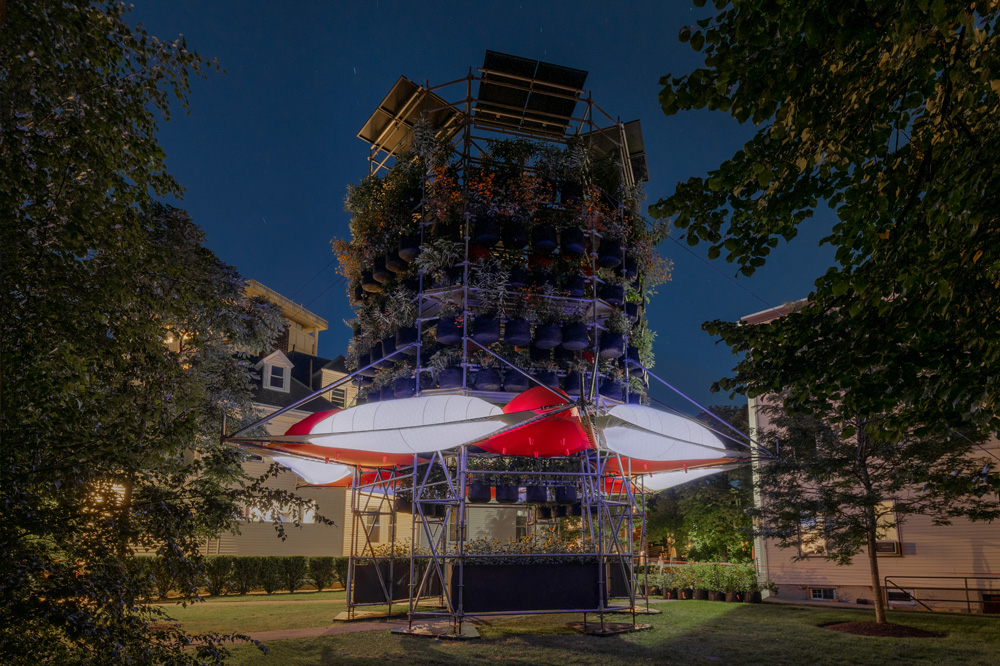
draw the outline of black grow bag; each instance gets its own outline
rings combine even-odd
[[[553,563],[549,564],[506,564],[500,565],[468,564],[464,566],[462,601],[464,613],[516,611],[587,610],[599,608],[598,564]],[[450,579],[453,600],[457,601],[459,568],[452,567]]]
[[[375,604],[388,602],[386,591],[390,593],[393,601],[406,601],[410,594],[410,559],[406,558],[396,558],[392,568],[392,576],[390,580],[390,565],[388,561],[365,564],[355,564],[352,591],[353,602],[357,604]],[[442,594],[442,588],[439,577],[433,572],[425,585],[422,596],[438,596]],[[428,564],[419,561],[415,568],[417,585],[420,581]],[[382,579],[381,583],[376,566],[382,572]],[[383,583],[387,590],[382,590]]]

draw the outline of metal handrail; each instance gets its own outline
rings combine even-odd
[[[964,592],[964,600],[967,612],[972,614],[972,604],[978,604],[984,612],[987,601],[980,599],[973,599],[971,593],[976,592],[980,593],[988,591],[996,592],[1000,596],[1000,575],[986,576],[969,575],[965,576],[890,576],[886,575],[883,582],[883,592],[887,605],[889,602],[888,595],[891,588],[907,594],[910,599],[928,610],[936,610],[924,602],[942,601],[947,602],[963,601],[959,599],[945,599],[926,597],[921,598],[914,594],[917,590],[928,591],[949,591]],[[907,579],[917,581],[960,580],[964,583],[960,586],[945,586],[905,585],[900,582]],[[997,583],[997,587],[993,588],[969,587],[969,580],[975,581],[980,580],[993,581]],[[907,591],[907,587],[914,592]]]

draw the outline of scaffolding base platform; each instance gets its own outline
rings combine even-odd
[[[475,626],[470,622],[462,622],[460,633],[454,623],[447,622],[424,622],[407,627],[396,627],[391,630],[391,634],[407,635],[446,640],[466,640],[479,639],[480,635]]]
[[[636,615],[655,615],[663,613],[660,609],[650,608],[643,606],[641,607],[636,607],[630,611],[625,611],[629,613]]]
[[[389,611],[355,611],[351,613],[348,611],[343,611],[334,617],[334,620],[347,622],[356,621],[367,621],[375,619],[394,617],[398,617],[407,613],[405,608],[400,612],[396,612],[390,615]]]
[[[611,636],[645,630],[652,629],[652,625],[648,624],[641,624],[606,622],[602,626],[600,622],[571,622],[566,625],[579,632],[589,635],[602,637]]]

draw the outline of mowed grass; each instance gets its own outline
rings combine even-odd
[[[791,666],[806,664],[874,664],[995,665],[1000,662],[1000,623],[996,618],[906,613],[890,613],[890,621],[949,634],[942,638],[904,639],[853,636],[820,628],[821,624],[874,619],[871,613],[844,610],[771,604],[754,605],[693,601],[657,604],[664,614],[639,617],[639,621],[654,625],[651,630],[605,638],[581,635],[566,627],[566,622],[579,620],[581,615],[524,616],[494,619],[477,623],[482,640],[458,642],[389,634],[389,630],[367,631],[304,639],[267,642],[268,655],[249,645],[234,646],[232,663],[249,665],[402,664],[488,664],[503,663],[565,666],[572,664],[607,666],[615,664],[705,664]],[[611,621],[630,621],[629,616],[608,616]]]

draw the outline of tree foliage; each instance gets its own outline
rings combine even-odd
[[[150,590],[150,576],[131,557],[142,549],[160,554],[161,578],[190,598],[204,581],[198,549],[206,537],[233,527],[241,504],[281,499],[242,474],[239,455],[218,442],[224,415],[236,422],[251,417],[248,351],[267,349],[281,322],[276,309],[245,297],[243,279],[202,245],[204,236],[184,212],[157,204],[155,198],[180,194],[180,186],[164,171],[164,156],[154,136],[158,117],[167,118],[171,96],[184,103],[189,73],[200,74],[207,65],[182,42],[165,43],[130,25],[123,5],[106,2],[9,2],[0,37],[0,231],[4,315],[0,323],[2,370],[0,486],[5,521],[0,536],[0,661],[7,663],[197,663],[218,661],[220,637],[189,637],[172,625],[152,622],[162,613],[141,603]]]
[[[925,511],[942,519],[961,513],[977,519],[995,516],[995,510],[976,500],[987,484],[990,467],[975,459],[977,443],[1000,427],[1000,233],[997,200],[1000,189],[1000,84],[996,25],[1000,3],[874,0],[831,4],[795,1],[755,2],[715,2],[715,13],[682,30],[679,38],[705,54],[705,67],[679,77],[664,76],[660,101],[666,114],[708,106],[758,127],[752,139],[705,178],[691,178],[650,209],[656,217],[672,217],[691,245],[708,241],[710,258],[724,257],[748,276],[764,264],[770,249],[793,238],[821,204],[832,209],[837,221],[825,242],[834,245],[836,265],[817,278],[812,294],[771,321],[753,326],[717,321],[705,325],[744,358],[719,387],[755,396],[778,395],[789,412],[814,424],[775,421],[785,432],[781,459],[761,467],[761,482],[768,533],[790,545],[802,517],[824,521],[829,555],[844,563],[867,548],[876,592],[879,588],[875,547],[878,505],[894,498],[902,514]]]
[[[946,435],[951,428],[970,423],[983,434],[1000,429],[1000,229],[998,222],[1000,186],[1000,46],[996,32],[998,2],[880,1],[834,3],[715,2],[716,12],[681,31],[680,38],[705,55],[705,67],[682,76],[664,76],[660,100],[665,113],[707,107],[758,126],[755,136],[708,176],[691,178],[650,209],[654,217],[671,217],[692,245],[707,241],[711,258],[722,256],[750,276],[782,238],[790,241],[820,205],[829,205],[838,219],[826,241],[836,248],[836,265],[816,280],[815,290],[798,312],[761,326],[745,327],[718,321],[705,326],[738,352],[750,352],[720,387],[757,395],[786,389],[788,404],[828,415],[850,435],[849,422],[858,415],[882,415],[867,436],[892,441],[918,434]]]
[[[840,564],[851,564],[856,556],[867,551],[878,616],[885,618],[875,545],[886,538],[887,530],[901,526],[911,515],[931,516],[936,524],[947,524],[956,516],[986,521],[1000,518],[1000,504],[997,500],[998,483],[983,476],[983,459],[967,455],[965,445],[955,446],[953,439],[965,440],[969,434],[957,431],[946,437],[929,436],[893,442],[866,437],[867,423],[855,422],[852,437],[844,438],[842,428],[831,426],[832,419],[819,414],[785,410],[777,400],[762,409],[766,426],[758,435],[780,454],[756,469],[763,494],[763,503],[752,511],[758,520],[760,534],[787,548],[806,547],[797,556],[821,555]]]
[[[748,512],[752,504],[752,486],[749,466],[720,473],[660,492],[650,500],[647,528],[650,540],[677,549],[679,558],[693,560],[715,560],[738,562],[750,560],[751,524]],[[747,407],[720,405],[709,408],[711,412],[742,432],[748,432]],[[703,413],[698,417],[705,423],[718,423]],[[741,449],[742,442],[727,443],[728,448]]]

